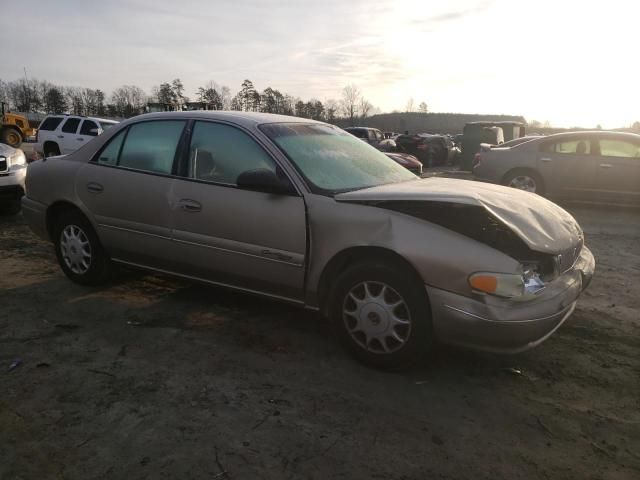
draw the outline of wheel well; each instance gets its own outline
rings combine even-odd
[[[318,301],[322,315],[327,315],[328,299],[334,279],[344,271],[353,265],[366,262],[382,262],[391,264],[405,270],[419,282],[423,282],[422,278],[412,264],[399,254],[392,250],[381,247],[365,246],[367,247],[353,247],[345,249],[334,256],[325,267],[320,277],[318,288]]]
[[[65,201],[58,201],[48,207],[46,214],[46,226],[49,236],[53,241],[53,230],[56,220],[64,213],[70,211],[76,211],[82,215],[86,218],[84,214],[81,209],[69,202]]]
[[[55,146],[56,150],[57,148],[59,153],[59,150],[60,152],[58,144],[54,141],[47,140],[43,145],[43,150],[46,150],[46,147],[49,146]]]

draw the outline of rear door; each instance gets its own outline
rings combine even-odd
[[[172,270],[175,259],[171,242],[170,193],[174,181],[173,172],[179,144],[186,122],[182,120],[155,120],[133,124],[117,133],[94,158],[80,169],[76,178],[76,192],[93,217],[100,238],[114,259],[150,267]]]
[[[297,300],[303,298],[306,246],[306,217],[304,200],[301,196],[265,193],[237,188],[237,177],[243,172],[255,169],[269,169],[286,180],[284,173],[262,144],[248,132],[229,124],[202,121],[195,121],[192,129],[187,164],[182,170],[182,178],[175,180],[171,199],[174,246],[180,259],[180,272],[218,283]]]
[[[57,135],[57,139],[61,154],[69,154],[80,148],[79,142],[77,139],[77,135],[81,121],[81,119],[77,117],[68,117],[62,125]]]
[[[604,135],[598,138],[596,164],[596,172],[595,187],[600,200],[605,202],[626,203],[633,203],[640,202],[640,142],[637,140]]]
[[[537,164],[548,194],[555,197],[575,199],[589,199],[594,193],[595,157],[591,154],[593,150],[592,138],[588,135],[576,135],[552,139],[542,143],[538,155]]]

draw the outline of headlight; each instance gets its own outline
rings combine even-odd
[[[26,163],[26,158],[24,154],[21,150],[18,150],[18,151],[9,157],[9,164],[10,166],[19,165],[25,165]]]
[[[544,289],[545,285],[537,272],[532,268],[524,267],[524,274],[512,274],[485,272],[479,272],[472,274],[469,278],[469,284],[475,291],[489,294],[505,298],[520,299],[528,299],[535,295]]]

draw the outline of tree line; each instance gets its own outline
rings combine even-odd
[[[45,80],[21,78],[13,81],[0,81],[0,98],[10,110],[27,113],[64,114],[125,118],[144,113],[149,104],[157,104],[156,109],[179,110],[204,108],[210,110],[230,110],[281,114],[332,122],[340,118],[348,120],[351,125],[380,112],[365,97],[357,86],[349,85],[343,88],[339,99],[328,99],[324,101],[314,98],[306,101],[269,86],[260,92],[250,79],[244,80],[235,95],[230,88],[212,80],[198,88],[193,102],[186,96],[183,82],[178,78],[154,86],[149,95],[140,87],[133,85],[123,85],[115,89],[109,94],[99,89],[57,85]]]

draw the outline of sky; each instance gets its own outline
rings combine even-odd
[[[237,91],[246,77],[260,90],[268,86],[304,99],[339,99],[343,87],[354,83],[371,103],[383,111],[405,110],[409,98],[428,104],[429,111],[517,115],[562,127],[622,127],[640,120],[640,63],[638,59],[640,4],[637,0],[402,0],[103,0],[95,3],[84,0],[30,0],[27,9],[22,2],[0,0],[0,79],[10,81],[26,75],[58,84],[102,89],[107,92],[123,84],[135,84],[150,93],[153,86],[179,77],[186,88],[185,94],[194,98],[196,89],[211,80]]]

